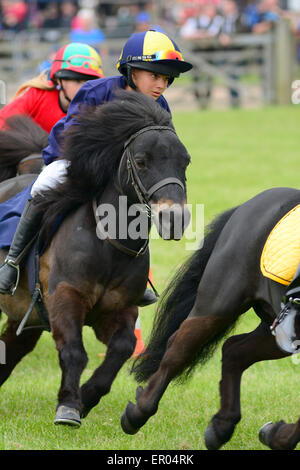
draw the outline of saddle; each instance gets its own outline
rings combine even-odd
[[[294,277],[300,260],[300,239],[299,235],[300,227],[300,203],[282,217],[271,231],[267,239],[262,252],[260,265],[262,274],[266,277],[284,285],[289,285]]]

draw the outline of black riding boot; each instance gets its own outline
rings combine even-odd
[[[288,287],[286,291],[282,300],[282,307],[281,311],[285,310],[287,314],[289,310],[290,309],[294,307],[298,308],[300,311],[300,264],[299,264],[295,275],[292,281]]]
[[[12,241],[12,243],[4,263],[0,268],[0,294],[6,294],[13,295],[17,287],[19,279],[19,264],[27,252],[32,240],[37,233],[40,227],[43,215],[41,211],[37,209],[32,200],[29,200],[26,205],[21,217]]]

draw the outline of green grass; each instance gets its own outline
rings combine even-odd
[[[80,429],[53,426],[53,422],[60,379],[60,371],[54,343],[49,333],[44,333],[35,350],[18,365],[9,379],[1,388],[0,425],[0,449],[169,449],[204,449],[203,432],[213,414],[217,412],[219,405],[219,385],[221,366],[220,348],[206,365],[197,369],[189,382],[183,385],[171,384],[162,399],[158,411],[136,435],[130,436],[123,433],[119,424],[121,414],[129,400],[134,401],[136,384],[129,374],[129,363],[125,364],[114,383],[110,392],[83,422]],[[217,214],[248,199],[264,189],[276,186],[286,186],[299,187],[299,111],[297,107],[282,108],[271,108],[252,111],[239,110],[174,113],[174,121],[179,135],[192,157],[192,163],[188,171],[188,203],[204,203],[206,224]],[[300,365],[294,364],[290,358],[280,361],[257,363],[244,373],[242,384],[242,418],[230,442],[223,449],[264,449],[258,439],[258,430],[266,421],[283,419],[294,423],[299,417],[299,381]],[[186,239],[178,242],[151,241],[151,264],[157,289],[161,292],[177,267],[190,253],[185,250]],[[98,353],[105,351],[105,347],[97,342],[92,331],[84,327],[85,346],[89,356],[89,362],[81,380],[86,380],[100,363]],[[234,333],[252,331],[259,321],[251,310],[241,318]],[[154,308],[141,309],[141,320],[143,336],[145,341],[150,331]]]

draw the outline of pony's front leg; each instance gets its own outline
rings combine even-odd
[[[81,408],[82,408],[79,385],[81,374],[87,362],[87,355],[84,348],[82,338],[82,329],[86,315],[90,308],[88,301],[81,292],[69,284],[62,282],[56,288],[54,292],[49,298],[49,317],[53,336],[59,356],[59,360],[62,373],[62,377],[60,389],[58,395],[58,404],[56,412],[55,424],[66,424],[76,426],[81,424],[80,420]]]
[[[172,379],[181,374],[187,365],[191,364],[197,353],[206,342],[212,329],[220,328],[224,325],[224,320],[218,316],[212,317],[205,316],[199,317],[188,318],[183,322],[178,330],[169,338],[166,351],[161,361],[158,369],[151,377],[145,389],[138,387],[136,394],[136,405],[130,402],[123,413],[121,419],[121,424],[123,431],[129,434],[134,434],[145,424],[150,417],[156,413],[161,398]]]
[[[127,359],[131,357],[134,351],[136,340],[134,333],[135,323],[138,315],[138,311],[137,307],[133,306],[119,313],[118,320],[115,331],[108,343],[105,357],[103,363],[96,369],[91,377],[81,388],[81,394],[83,406],[82,417],[86,417],[90,410],[99,403],[100,399],[109,392],[112,384],[117,374]],[[101,339],[101,329],[94,326],[95,333],[98,339]]]
[[[210,450],[217,450],[224,444],[229,441],[234,431],[236,424],[241,420],[240,397],[240,392],[241,380],[243,372],[253,364],[260,361],[284,358],[287,354],[278,349],[274,336],[271,334],[269,326],[265,323],[261,323],[253,332],[234,336],[230,338],[224,343],[222,351],[222,378],[220,384],[221,407],[218,413],[214,415],[210,423],[205,430],[205,441],[206,447]]]

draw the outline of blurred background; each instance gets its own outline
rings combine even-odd
[[[106,1],[92,0],[0,0],[0,81],[5,84],[6,103],[10,100],[21,83],[50,67],[52,59],[59,47],[69,42],[85,42],[96,48],[102,57],[105,76],[117,75],[116,63],[123,45],[132,32],[146,30],[152,26],[159,25],[179,44],[185,59],[195,64],[193,70],[175,82],[165,94],[173,109],[239,108],[251,108],[275,104],[288,105],[297,93],[300,55],[300,0],[160,0],[144,1],[110,0]]]

